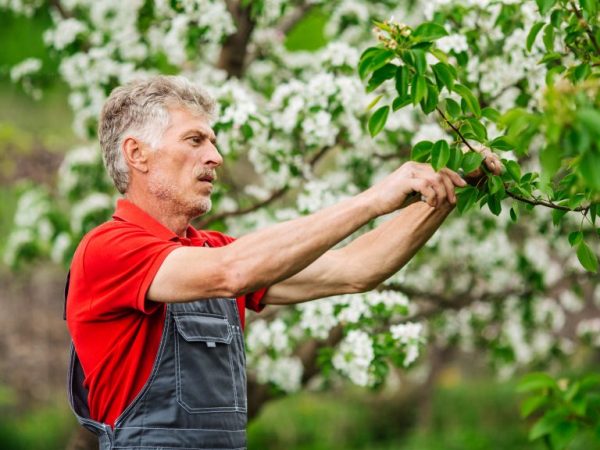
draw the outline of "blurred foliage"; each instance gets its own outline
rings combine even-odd
[[[526,427],[519,421],[517,403],[513,383],[498,383],[479,378],[453,386],[434,388],[432,400],[432,417],[429,426],[414,426],[421,399],[397,398],[374,402],[358,390],[347,391],[343,393],[306,393],[289,397],[266,406],[263,412],[249,427],[249,448],[272,450],[284,448],[298,450],[356,450],[360,449],[387,450],[541,450],[544,446],[528,442]]]
[[[545,373],[530,373],[524,377],[518,385],[518,389],[529,394],[520,407],[522,417],[537,416],[529,434],[529,439],[543,441],[549,450],[564,450],[572,448],[570,444],[576,439],[587,438],[595,449],[600,445],[600,375],[592,374],[580,377],[556,379]]]
[[[314,9],[306,15],[306,17],[290,30],[285,41],[285,46],[289,51],[315,50],[325,46],[328,42],[324,34],[324,28],[328,20],[328,16],[318,9]]]
[[[64,448],[70,433],[76,422],[71,412],[64,402],[57,402],[23,414],[13,411],[15,400],[13,391],[7,387],[0,385],[0,449],[11,450],[53,450]]]

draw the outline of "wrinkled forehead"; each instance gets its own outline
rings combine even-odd
[[[184,106],[179,105],[166,108],[169,114],[169,123],[166,132],[177,134],[184,133],[188,130],[193,129],[197,130],[209,136],[214,136],[214,132],[211,126],[212,117],[203,111],[189,108]]]

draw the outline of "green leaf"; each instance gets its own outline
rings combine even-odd
[[[553,210],[552,211],[552,221],[555,226],[558,226],[562,218],[566,215],[568,211],[556,209],[555,209]]]
[[[549,24],[544,27],[543,34],[543,41],[546,48],[548,52],[554,52],[554,48],[555,34],[554,28],[552,24]]]
[[[600,375],[598,374],[588,374],[582,379],[580,383],[580,387],[581,391],[586,391],[592,388],[600,386]]]
[[[500,177],[495,175],[490,175],[488,178],[488,188],[490,193],[493,194],[503,191],[504,188],[503,183]]]
[[[380,53],[383,49],[379,47],[369,47],[361,54],[358,67],[359,76],[363,79],[365,78],[368,72],[369,66],[372,60],[375,55]]]
[[[598,11],[598,0],[579,0],[579,2],[583,10],[586,14],[588,18],[592,18],[595,17]]]
[[[587,271],[595,273],[598,272],[598,258],[587,245],[586,243],[582,241],[579,244],[577,248],[577,256],[581,264]]]
[[[561,166],[561,154],[559,149],[552,145],[549,145],[541,150],[539,157],[542,169],[542,176],[544,181],[549,181],[554,175]]]
[[[454,171],[458,171],[461,166],[463,154],[461,150],[454,146],[450,148],[450,158],[447,164],[446,165],[447,167]]]
[[[426,96],[427,92],[427,85],[424,76],[416,75],[413,79],[411,90],[411,95],[413,99],[413,104],[415,105],[419,103]]]
[[[482,125],[480,121],[474,118],[468,118],[467,121],[471,127],[472,130],[478,142],[485,142],[487,139],[487,130],[484,125]]]
[[[465,174],[469,174],[478,168],[481,164],[483,160],[483,156],[476,152],[467,152],[463,158],[462,165],[463,170]]]
[[[455,101],[452,99],[448,98],[445,100],[446,106],[446,110],[451,117],[451,118],[455,119],[461,116],[462,112],[459,104]]]
[[[491,107],[485,107],[482,111],[482,116],[486,118],[492,122],[497,123],[500,121],[501,116],[499,111],[498,110]]]
[[[500,136],[491,141],[489,146],[493,149],[501,150],[505,151],[508,150],[512,150],[515,146],[508,142],[505,136]]]
[[[412,103],[412,98],[408,95],[404,96],[406,97],[396,97],[392,103],[392,107],[393,111],[396,111]]]
[[[426,162],[430,155],[434,144],[430,141],[420,141],[412,148],[411,153],[411,160],[422,162]]]
[[[432,164],[434,170],[438,171],[446,165],[450,157],[450,149],[448,143],[444,140],[438,140],[434,145],[431,152]]]
[[[446,86],[446,87],[450,93],[454,85],[455,79],[448,65],[444,63],[440,62],[431,67],[436,78],[442,86]]]
[[[556,424],[550,435],[550,440],[552,443],[554,449],[561,450],[565,450],[568,445],[573,439],[576,435],[579,429],[578,423],[571,421],[567,420],[563,420]]]
[[[502,208],[500,199],[498,195],[497,194],[493,195],[491,193],[488,197],[487,202],[490,212],[497,216],[501,213]]]
[[[417,74],[422,75],[424,75],[426,71],[427,67],[425,52],[422,50],[410,50],[413,54],[414,60],[414,64]]]
[[[376,70],[385,65],[391,59],[396,55],[393,51],[380,48],[376,47],[367,50],[363,54],[365,59],[361,59],[358,70],[359,72],[359,76],[364,79],[367,75],[367,74]]]
[[[596,190],[596,191],[600,191],[600,156],[597,152],[591,151],[587,151],[582,158],[581,162],[579,165],[579,171],[588,186]]]
[[[521,417],[526,418],[538,409],[548,402],[548,398],[545,396],[535,396],[527,399],[522,403],[521,408]]]
[[[512,208],[511,206],[509,213],[512,221],[516,223],[518,219],[518,215],[517,210],[514,205]]]
[[[588,77],[591,73],[591,69],[589,64],[587,63],[582,63],[576,67],[573,71],[573,75],[576,81],[580,82],[581,81],[588,78]]]
[[[543,15],[547,13],[553,7],[557,0],[536,0],[540,13]]]
[[[588,108],[577,111],[577,119],[587,128],[591,131],[597,133],[595,134],[600,134],[600,111],[596,109]]]
[[[404,66],[400,66],[397,68],[395,82],[397,92],[400,97],[406,97],[408,93],[409,79],[409,71],[408,67]]]
[[[568,235],[568,239],[570,244],[572,247],[579,244],[583,241],[583,232],[579,231],[575,232],[573,232]]]
[[[469,186],[465,186],[467,187],[460,188],[456,190],[457,194],[457,209],[461,214],[473,207],[477,200],[479,192],[475,187]]]
[[[366,110],[369,111],[378,103],[383,96],[384,95],[379,95],[373,99],[367,106]]]
[[[381,85],[385,81],[389,79],[394,78],[397,70],[397,66],[391,63],[387,63],[378,69],[374,71],[367,85],[366,90],[367,92],[371,92]]]
[[[527,51],[529,51],[530,52],[537,36],[544,25],[544,22],[538,22],[533,25],[533,26],[529,32],[527,37],[526,40],[526,45]]]
[[[555,380],[550,375],[540,372],[533,372],[525,375],[519,382],[517,386],[517,392],[524,392],[543,389],[549,388],[550,389],[558,389],[558,386]]]
[[[432,83],[428,80],[426,80],[427,86],[427,94],[424,99],[420,102],[422,110],[426,114],[433,112],[436,108],[438,104],[439,92],[435,84]]]
[[[372,137],[376,136],[384,127],[389,113],[389,106],[385,106],[378,109],[370,118],[368,124],[368,128],[370,133]]]
[[[473,94],[470,89],[463,85],[459,84],[455,84],[453,90],[457,93],[463,98],[467,105],[470,111],[477,117],[481,117],[481,110],[479,104],[477,100]]]
[[[412,37],[417,39],[421,41],[432,41],[448,35],[446,31],[442,26],[435,23],[423,23],[416,28],[412,33]]]
[[[530,431],[529,436],[529,440],[534,440],[551,433],[557,424],[562,421],[564,415],[561,411],[551,410],[546,412],[542,418],[537,421]]]
[[[519,165],[516,161],[510,160],[503,160],[503,163],[508,173],[513,179],[513,180],[517,182],[520,181],[521,175],[521,169]]]

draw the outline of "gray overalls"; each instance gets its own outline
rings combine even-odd
[[[72,344],[68,382],[69,402],[80,423],[98,435],[101,450],[125,449],[140,450],[175,449],[188,450],[229,449],[246,449],[247,402],[244,340],[235,299],[217,298],[186,303],[168,303],[162,337],[152,371],[146,383],[136,398],[117,419],[114,428],[90,419],[86,389],[83,385],[84,373]]]

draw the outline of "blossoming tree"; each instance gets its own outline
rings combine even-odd
[[[251,415],[269,398],[326,380],[348,380],[362,386],[378,386],[399,373],[422,377],[427,371],[407,371],[417,363],[427,368],[427,358],[418,358],[423,347],[481,350],[500,376],[509,377],[520,367],[547,365],[568,357],[580,343],[600,346],[597,216],[600,212],[600,36],[598,3],[593,0],[465,0],[393,1],[243,0],[119,1],[65,0],[42,1],[0,0],[0,6],[29,16],[49,9],[53,23],[43,36],[50,52],[60,61],[59,73],[70,89],[69,102],[75,113],[74,129],[91,143],[68,152],[60,169],[55,191],[35,186],[22,195],[4,260],[12,266],[43,257],[67,264],[80,236],[110,215],[116,194],[105,174],[94,138],[98,112],[111,89],[132,79],[157,72],[182,74],[210,89],[218,100],[217,143],[226,161],[210,214],[196,224],[240,235],[258,227],[310,213],[363,189],[410,158],[469,172],[481,166],[480,145],[501,153],[506,170],[501,176],[488,176],[460,192],[457,211],[406,268],[371,293],[341,296],[284,309],[271,308],[252,320],[247,332]],[[317,12],[326,19],[327,44],[313,52],[287,50],[284,38],[305,16]],[[37,95],[40,61],[28,59],[12,69],[13,80]]]

